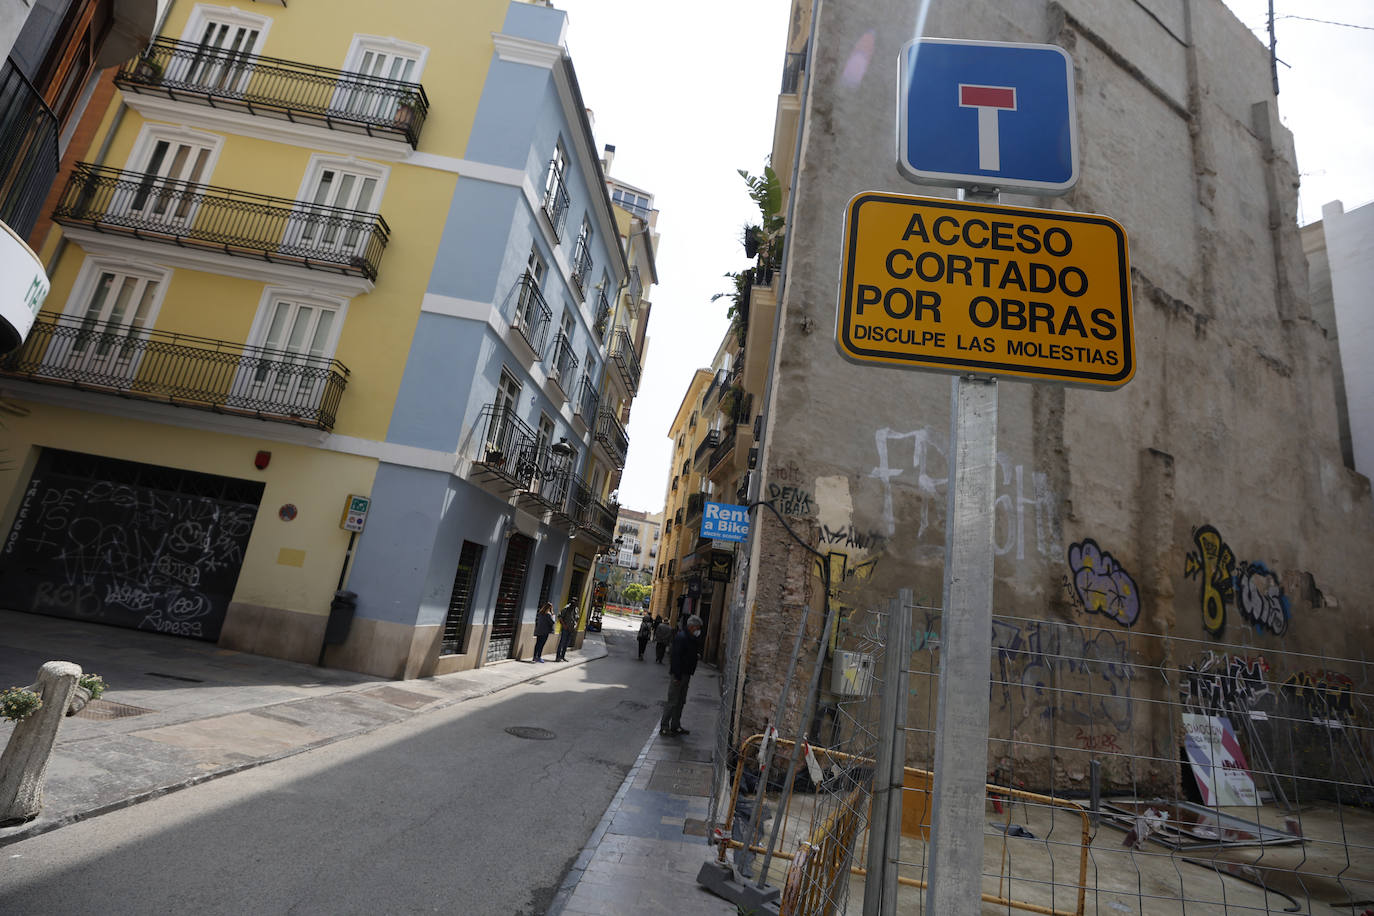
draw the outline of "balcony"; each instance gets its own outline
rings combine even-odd
[[[536,440],[520,447],[515,471],[518,477],[527,482],[517,498],[522,507],[537,514],[547,510],[561,511],[566,503],[571,483],[571,471],[566,457],[561,458],[553,453],[547,444],[541,444]]]
[[[24,346],[0,360],[0,375],[135,399],[285,423],[331,431],[350,371],[336,360],[238,344],[220,340],[69,319],[36,321]]]
[[[618,327],[612,338],[610,357],[615,363],[619,374],[631,394],[636,394],[641,375],[641,365],[631,337],[627,329]]]
[[[0,221],[7,225],[22,239],[32,232],[46,197],[58,173],[58,124],[52,111],[22,72],[6,59],[0,72]]]
[[[537,465],[532,459],[537,451],[538,438],[533,429],[516,415],[509,405],[491,404],[483,407],[479,419],[481,434],[478,446],[478,455],[473,464],[471,475],[474,481],[500,496],[529,489]]]
[[[689,495],[686,507],[686,523],[689,524],[694,518],[699,517],[702,513],[707,494],[701,493],[694,493]]]
[[[595,434],[595,441],[603,446],[614,467],[619,469],[624,467],[629,445],[628,436],[624,428],[610,410],[602,409],[599,414]]]
[[[694,465],[699,467],[703,463],[703,458],[719,445],[721,440],[721,431],[712,429],[703,438],[696,449],[693,461]]]
[[[580,418],[588,428],[595,424],[599,403],[599,397],[594,380],[589,371],[584,373],[578,385],[574,416]]]
[[[589,277],[592,270],[592,257],[589,236],[584,233],[579,235],[573,255],[570,278],[573,286],[579,297],[585,297]]]
[[[737,426],[732,423],[726,430],[718,445],[712,450],[707,469],[708,473],[713,472],[722,461],[733,452],[737,437]]]
[[[577,358],[573,352],[571,344],[566,334],[560,331],[555,340],[551,357],[551,369],[549,376],[567,396],[572,393],[575,373],[579,363]]]
[[[415,149],[430,107],[422,84],[397,80],[158,38],[140,56],[127,62],[116,72],[115,83],[125,92],[187,101],[217,109],[229,109],[297,124],[302,123],[355,134],[399,140]]]
[[[542,208],[556,241],[561,238],[565,219],[570,203],[570,198],[566,188],[559,159],[554,159],[549,165]]]
[[[547,304],[537,283],[527,271],[521,278],[512,327],[528,347],[534,359],[540,359],[552,318],[552,310]]]
[[[52,215],[62,225],[228,255],[376,280],[378,266],[389,237],[389,227],[379,214],[316,205],[292,200],[78,163]]]
[[[806,63],[806,51],[787,53],[785,57],[781,89],[781,94],[793,94],[799,91],[801,74],[805,71]]]
[[[602,546],[611,544],[613,540],[613,530],[617,513],[617,509],[598,500],[584,479],[577,478],[572,483],[568,504],[573,517],[579,528],[590,536],[593,541]]]
[[[604,340],[610,316],[610,308],[608,296],[605,290],[601,290],[598,295],[595,319],[593,326],[599,340]]]

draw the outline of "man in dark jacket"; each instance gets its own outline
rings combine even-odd
[[[696,668],[699,651],[699,640],[702,630],[702,619],[692,614],[686,622],[686,627],[674,637],[670,650],[670,681],[667,699],[660,725],[660,736],[689,734],[689,730],[682,728],[680,720],[690,679]]]
[[[556,652],[556,661],[566,661],[566,653],[573,643],[580,615],[577,597],[573,595],[558,617],[561,630]]]

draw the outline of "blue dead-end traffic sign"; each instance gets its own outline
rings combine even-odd
[[[919,39],[904,46],[899,59],[897,143],[899,169],[915,182],[941,185],[994,187],[1037,194],[1063,194],[1079,180],[1072,61],[1063,49],[1053,45],[966,41],[949,39]]]

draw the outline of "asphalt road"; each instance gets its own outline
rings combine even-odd
[[[368,914],[395,913],[542,914],[657,722],[666,687],[666,667],[638,661],[629,623],[607,616],[608,657],[573,669],[550,662],[543,678],[368,734],[35,837],[0,850],[0,914],[135,914],[139,913]],[[541,729],[554,735],[541,740],[513,736],[507,727]]]

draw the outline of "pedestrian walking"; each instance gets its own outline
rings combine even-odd
[[[674,636],[674,630],[665,617],[659,617],[657,621],[654,638],[656,663],[662,663],[668,648]]]
[[[696,669],[699,650],[698,640],[702,631],[702,619],[693,613],[687,620],[685,629],[677,633],[672,642],[670,652],[670,681],[666,703],[660,726],[660,736],[690,734],[689,730],[681,726],[681,716],[685,703],[689,682]]]
[[[637,636],[638,648],[638,659],[643,660],[645,651],[649,641],[653,634],[653,621],[647,612],[643,615]]]
[[[566,661],[566,653],[572,645],[575,635],[579,617],[578,602],[574,595],[563,609],[558,618],[561,629],[556,654],[556,661]]]
[[[543,663],[542,652],[549,635],[554,631],[555,619],[553,611],[553,606],[551,602],[546,602],[540,608],[536,617],[534,630],[535,640],[533,655],[533,663]]]

